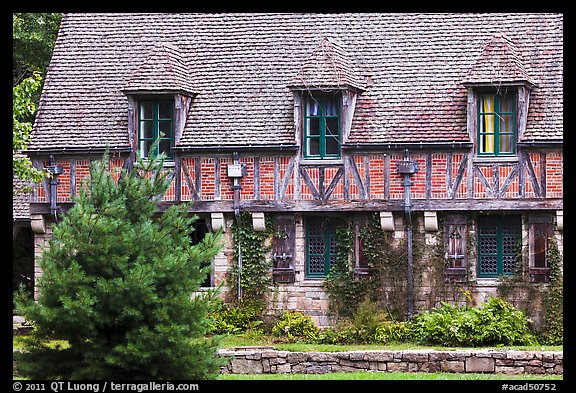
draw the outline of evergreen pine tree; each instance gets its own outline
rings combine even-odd
[[[53,237],[41,257],[42,276],[38,279],[39,295],[37,302],[27,300],[24,294],[17,299],[18,310],[34,327],[33,333],[25,340],[25,349],[16,357],[18,374],[33,379],[210,379],[218,372],[221,360],[215,355],[217,342],[206,337],[209,326],[208,314],[215,305],[216,295],[212,292],[196,293],[208,272],[202,264],[211,260],[220,248],[220,234],[208,233],[201,243],[192,246],[189,236],[197,217],[186,214],[188,205],[172,206],[162,213],[158,213],[159,201],[171,182],[168,173],[163,168],[164,154],[149,161],[139,160],[132,171],[120,170],[117,183],[108,168],[109,159],[107,153],[102,160],[91,165],[89,186],[79,193],[74,205],[53,227]],[[54,340],[62,340],[62,345],[54,347]]]

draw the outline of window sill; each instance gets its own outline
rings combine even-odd
[[[325,277],[305,277],[305,279],[301,282],[301,286],[316,287],[320,287],[322,286],[325,279]]]
[[[498,277],[479,277],[476,279],[477,285],[477,286],[482,287],[497,287],[499,283]]]
[[[174,168],[175,166],[175,161],[171,160],[172,161],[165,160],[163,164],[163,168]],[[144,158],[143,161],[147,163],[151,160],[147,160],[149,159]]]
[[[518,155],[512,156],[495,157],[489,156],[479,156],[475,155],[473,159],[473,163],[484,163],[482,164],[491,163],[517,163],[519,160]]]
[[[340,157],[340,159],[308,159],[310,158],[304,159],[304,158],[300,160],[300,164],[303,165],[343,165],[343,161]]]

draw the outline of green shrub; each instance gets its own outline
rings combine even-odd
[[[357,327],[350,321],[344,321],[332,328],[328,328],[322,331],[318,337],[317,342],[321,344],[352,344],[361,342],[360,335]]]
[[[212,323],[211,334],[237,334],[255,329],[262,324],[261,315],[264,305],[263,301],[251,300],[246,300],[233,304],[224,304],[221,300],[217,310],[211,314]]]
[[[158,214],[158,205],[171,183],[170,171],[164,170],[165,154],[150,154],[148,159],[135,161],[133,171],[125,167],[114,174],[107,151],[101,160],[92,163],[86,182],[75,199],[75,203],[52,227],[53,235],[39,260],[43,273],[36,282],[41,290],[36,302],[23,292],[16,299],[17,311],[35,327],[23,343],[23,351],[14,354],[19,376],[33,380],[183,379],[192,380],[215,378],[224,362],[217,355],[218,341],[209,337],[209,314],[214,310],[216,293],[212,290],[195,295],[209,271],[206,266],[222,248],[221,233],[208,233],[199,244],[191,244],[189,237],[197,217],[188,214],[189,205],[174,205]],[[68,342],[68,347],[50,347],[51,340]]]
[[[320,333],[317,339],[317,343],[322,344],[345,344],[349,343],[348,337],[344,331],[334,328],[327,328]]]
[[[276,322],[272,329],[272,335],[279,337],[286,337],[293,341],[301,340],[304,341],[317,341],[320,331],[320,329],[315,325],[310,316],[296,311],[285,311],[282,315]]]
[[[384,344],[391,341],[398,342],[411,341],[414,337],[414,325],[410,322],[398,322],[388,320],[388,316],[387,312],[380,309],[375,303],[365,302],[358,307],[357,311],[353,314],[353,318],[340,321],[335,327],[324,330],[320,335],[318,339],[319,343],[328,344],[362,344],[379,343]]]
[[[364,301],[353,315],[353,325],[356,330],[356,342],[361,343],[367,343],[371,342],[378,328],[383,324],[389,322],[387,313],[378,307],[376,303],[368,301]]]
[[[529,330],[527,318],[523,312],[514,308],[511,304],[500,298],[492,297],[481,307],[477,308],[465,306],[460,308],[444,302],[432,312],[426,311],[416,316],[414,320],[416,328],[416,337],[419,342],[427,344],[438,344],[448,346],[468,346],[473,347],[491,345],[536,345],[536,339]]]
[[[414,340],[415,336],[415,325],[409,321],[391,321],[380,324],[376,329],[372,338],[373,342],[385,344],[389,342],[406,342]]]

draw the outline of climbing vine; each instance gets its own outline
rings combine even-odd
[[[533,312],[531,309],[537,304],[536,299],[541,299],[541,295],[540,286],[534,284],[529,282],[528,268],[528,257],[527,253],[523,248],[521,238],[516,242],[515,251],[515,264],[514,275],[499,277],[497,292],[499,296],[514,302],[517,306],[525,311],[529,314]]]
[[[352,227],[352,223],[349,219],[346,223],[336,229],[336,242],[337,258],[323,284],[330,299],[329,307],[329,311],[332,316],[336,318],[351,318],[358,306],[369,291],[367,291],[367,283],[355,278],[353,270],[350,265],[350,257],[352,253],[354,235]]]
[[[399,244],[395,245],[392,233],[384,231],[377,220],[377,216],[373,216],[369,224],[362,229],[360,234],[364,244],[363,252],[372,270],[371,280],[376,288],[381,305],[386,309],[393,318],[398,319],[404,319],[407,308],[407,244],[405,240],[399,241]],[[413,250],[413,261],[418,260],[417,245]],[[413,244],[417,243],[415,236]]]
[[[354,269],[350,262],[353,254],[353,243],[355,234],[350,221],[342,227],[337,229],[338,259],[324,283],[325,288],[329,296],[331,312],[337,317],[350,318],[358,311],[358,307],[366,301],[377,303],[380,308],[387,310],[389,315],[394,319],[403,320],[406,314],[407,306],[407,245],[405,239],[395,242],[391,233],[384,231],[380,225],[377,215],[370,216],[366,225],[360,229],[360,238],[362,242],[362,255],[366,260],[371,273],[368,277],[360,278],[355,275]],[[413,239],[413,262],[415,266],[422,256],[424,246],[422,237],[417,234]]]
[[[234,299],[238,299],[238,262],[239,258],[238,241],[240,242],[240,252],[242,260],[242,267],[240,277],[240,285],[243,301],[264,301],[270,285],[272,281],[268,271],[272,266],[272,261],[266,257],[271,249],[270,239],[274,230],[273,220],[267,215],[265,219],[265,231],[257,231],[253,229],[252,217],[249,212],[242,212],[240,215],[241,221],[239,226],[237,222],[233,223],[234,256],[231,268],[228,273],[227,281],[227,285],[230,290],[229,294]]]

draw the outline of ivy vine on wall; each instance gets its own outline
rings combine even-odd
[[[405,240],[395,241],[391,233],[384,231],[381,226],[377,214],[372,214],[365,225],[360,230],[360,238],[362,242],[362,253],[370,269],[370,275],[364,278],[360,278],[354,274],[353,259],[353,243],[355,234],[353,230],[353,224],[351,219],[337,231],[338,260],[323,284],[330,299],[330,310],[336,318],[351,318],[365,301],[374,302],[394,319],[402,320],[406,317],[407,303],[407,245]],[[413,237],[413,261],[416,266],[423,253],[423,238],[419,235]]]
[[[242,261],[242,268],[240,272],[240,285],[243,301],[264,301],[272,281],[269,271],[272,266],[272,261],[266,257],[270,251],[272,246],[270,240],[274,230],[273,219],[267,215],[265,217],[265,231],[254,231],[252,220],[252,215],[248,212],[242,212],[240,215],[241,220],[240,225],[235,221],[232,227],[233,232],[234,250],[234,255],[231,267],[228,273],[227,280],[227,285],[230,290],[229,294],[231,298],[229,301],[233,301],[238,299],[238,261],[241,254]],[[240,254],[238,248],[238,240],[240,243]]]
[[[324,281],[323,285],[330,299],[329,307],[329,311],[332,316],[336,318],[351,318],[358,306],[364,299],[367,294],[372,293],[368,289],[368,282],[355,279],[353,270],[350,266],[354,235],[351,220],[347,220],[344,224],[336,229],[336,236],[337,260],[331,267],[330,272]]]
[[[508,300],[522,310],[529,316],[541,316],[541,323],[532,325],[532,329],[539,333],[542,344],[555,345],[561,345],[563,341],[563,276],[561,267],[562,257],[559,251],[557,243],[554,237],[550,237],[547,253],[547,260],[550,268],[549,279],[548,283],[535,283],[530,281],[528,247],[522,247],[522,243],[518,242],[516,249],[516,273],[508,277],[499,277],[497,295]]]

